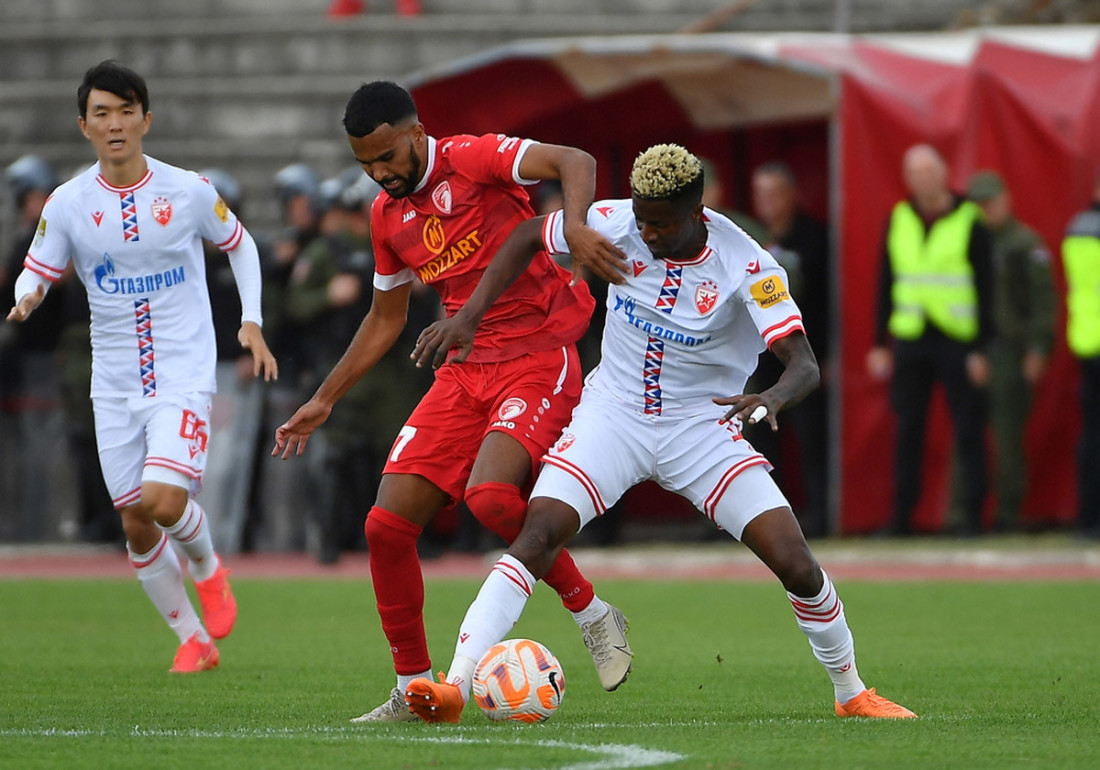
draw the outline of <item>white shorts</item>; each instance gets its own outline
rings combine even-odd
[[[101,469],[115,508],[120,509],[141,500],[141,482],[152,481],[183,487],[193,495],[198,492],[206,465],[211,399],[210,392],[159,394],[155,397],[93,398],[96,438]]]
[[[530,497],[551,497],[572,506],[579,514],[581,527],[602,513],[632,486],[649,479],[689,500],[711,520],[739,540],[746,525],[760,513],[790,505],[769,474],[772,465],[742,437],[735,423],[720,424],[718,420],[729,408],[716,405],[699,413],[653,417],[640,414],[612,397],[587,387],[560,439],[543,458],[544,464]]]

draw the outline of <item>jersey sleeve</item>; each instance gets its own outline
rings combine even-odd
[[[546,215],[542,230],[542,238],[545,249],[550,256],[561,255],[569,253],[569,248],[564,236],[564,220],[563,211],[559,209]],[[609,201],[599,201],[590,205],[586,219],[586,224],[612,241],[616,240],[614,229],[611,223],[611,215],[620,204]]]
[[[507,136],[503,134],[487,134],[479,137],[455,137],[447,141],[454,142],[445,149],[455,170],[478,182],[497,185],[533,185],[541,180],[527,180],[520,176],[519,169],[523,156],[532,145],[537,143],[533,140]]]
[[[31,244],[24,260],[25,269],[52,283],[56,283],[61,277],[71,257],[72,249],[69,237],[66,231],[65,211],[63,203],[55,196],[51,196],[45,204]]]
[[[749,265],[745,278],[737,292],[739,299],[745,304],[754,323],[769,349],[775,341],[798,331],[805,332],[800,311],[789,292],[787,273],[772,256],[760,248],[757,256]]]
[[[192,189],[199,232],[202,237],[212,242],[223,252],[232,252],[241,242],[244,231],[243,226],[209,181],[197,175]]]
[[[372,204],[371,213],[371,235],[374,254],[375,270],[372,286],[381,291],[390,291],[413,281],[414,273],[389,246],[385,235],[387,231],[385,217],[383,196],[379,195]]]

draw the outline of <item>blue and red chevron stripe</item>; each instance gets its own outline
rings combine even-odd
[[[138,337],[140,375],[142,381],[143,397],[156,397],[156,382],[154,360],[154,345],[151,326],[151,311],[148,297],[134,301],[137,339]]]
[[[656,303],[656,309],[668,314],[672,313],[676,303],[681,286],[682,280],[682,266],[678,265],[668,265],[666,271],[666,276]]]
[[[133,191],[119,193],[120,197],[124,238],[124,242],[135,242],[139,241],[139,236],[137,212],[137,207]]]
[[[643,372],[644,394],[644,414],[660,415],[662,410],[662,393],[660,383],[660,377],[664,352],[664,343],[662,339],[649,336],[647,340]]]

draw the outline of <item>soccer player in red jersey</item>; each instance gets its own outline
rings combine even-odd
[[[541,251],[486,314],[469,357],[462,364],[446,364],[437,370],[435,382],[400,431],[385,465],[377,499],[366,518],[365,529],[378,610],[394,659],[398,682],[385,703],[353,721],[380,722],[416,721],[403,699],[409,681],[432,675],[423,622],[424,587],[415,543],[423,528],[445,505],[462,499],[480,521],[510,543],[519,533],[526,510],[526,497],[542,455],[558,437],[580,395],[582,375],[574,343],[586,329],[595,303],[586,287]],[[420,122],[412,96],[394,83],[375,81],[359,88],[347,103],[344,124],[355,159],[383,189],[373,204],[371,216],[376,265],[372,306],[341,360],[314,394],[277,432],[273,455],[301,454],[313,430],[323,423],[340,397],[395,343],[405,324],[410,288],[415,277],[437,290],[449,316],[465,304],[494,254],[516,225],[534,215],[524,185],[547,179],[560,179],[564,192],[565,236],[575,261],[609,277],[622,262],[621,252],[584,223],[595,192],[595,161],[584,151],[501,135],[430,137]],[[544,579],[556,591],[582,630],[604,688],[611,691],[625,680],[632,662],[623,614],[599,598],[564,550]]]

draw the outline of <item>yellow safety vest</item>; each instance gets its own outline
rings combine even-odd
[[[923,334],[927,320],[948,336],[962,342],[970,342],[977,338],[979,330],[977,291],[968,252],[973,223],[981,217],[980,208],[967,200],[949,214],[935,221],[927,232],[924,223],[908,201],[903,201],[894,206],[889,226],[887,245],[893,277],[892,294],[893,309],[889,321],[889,331],[896,339],[915,340]]]
[[[1072,352],[1079,357],[1091,357],[1100,355],[1100,211],[1088,211],[1080,214],[1072,221],[1062,246],[1063,261],[1068,288],[1067,301],[1067,342]]]

